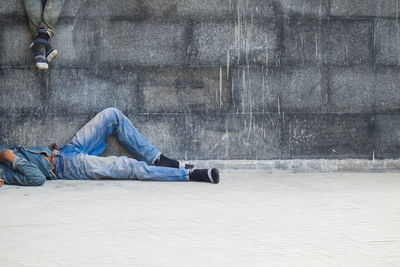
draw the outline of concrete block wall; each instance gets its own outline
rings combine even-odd
[[[21,0],[3,0],[0,9],[0,146],[18,144],[29,146],[47,144],[53,142],[64,143],[97,112],[111,106],[121,109],[148,138],[166,154],[176,158],[194,160],[221,159],[248,159],[252,160],[325,158],[332,159],[358,158],[363,159],[400,157],[400,36],[399,5],[398,0],[211,0],[67,0],[52,41],[60,53],[48,71],[39,71],[34,68],[32,54],[28,47],[30,36],[25,11]],[[113,138],[106,154],[127,154]]]

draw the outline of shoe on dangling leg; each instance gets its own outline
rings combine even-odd
[[[48,45],[49,49],[48,50],[46,46],[46,58],[49,64],[58,54],[58,51],[50,46],[50,44]]]
[[[214,184],[218,184],[220,180],[219,173],[218,169],[214,168],[210,169],[198,169],[190,170],[189,173],[189,177],[190,181],[209,182]]]
[[[48,68],[48,62],[45,55],[46,55],[46,49],[44,43],[36,38],[30,45],[30,49],[34,52],[35,56],[34,58],[36,67],[41,70],[49,69]]]
[[[49,33],[45,30],[43,29],[39,29],[38,34],[36,40],[40,41],[41,42],[45,45],[46,53],[46,58],[48,63],[49,63],[58,55],[58,51],[50,45],[50,37]]]

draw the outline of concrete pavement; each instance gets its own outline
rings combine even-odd
[[[41,188],[6,186],[0,188],[0,266],[308,266],[400,266],[400,173],[300,173],[226,170],[221,173],[222,181],[219,185],[200,183],[172,183],[125,181],[48,181]]]

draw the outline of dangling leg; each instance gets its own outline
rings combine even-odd
[[[43,8],[41,0],[24,0],[24,4],[28,17],[30,30],[31,30],[32,37],[34,40],[37,36],[41,25],[43,12]]]
[[[41,28],[45,30],[47,32],[48,36],[47,42],[46,45],[46,58],[49,64],[58,54],[58,52],[56,49],[52,48],[50,44],[49,39],[54,36],[55,32],[55,27],[61,12],[64,5],[64,0],[47,0],[43,13],[43,20],[41,24]]]
[[[43,36],[39,36],[40,33],[43,16],[42,17],[43,12],[43,8],[41,0],[24,0],[25,9],[28,15],[29,24],[33,40],[33,41],[29,46],[36,56],[34,58],[36,67],[41,70],[48,69],[48,63],[46,57],[46,48],[45,44],[47,41],[41,38]]]
[[[55,33],[55,27],[62,10],[64,3],[65,0],[47,0],[43,13],[43,20],[41,24],[41,28],[42,28],[48,32],[49,36],[49,37],[53,37]]]

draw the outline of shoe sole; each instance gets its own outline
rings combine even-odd
[[[47,57],[47,60],[49,64],[58,54],[58,51],[57,50],[53,50]]]
[[[45,70],[48,69],[48,64],[47,63],[37,62],[36,64],[37,68],[41,70]]]

